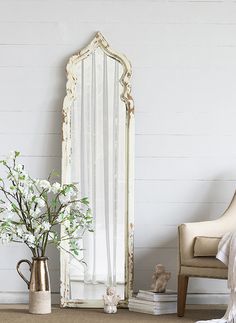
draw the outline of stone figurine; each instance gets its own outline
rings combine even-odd
[[[117,305],[120,299],[120,297],[116,294],[116,290],[115,287],[107,287],[106,291],[106,295],[103,295],[104,305],[104,312],[106,313],[113,314],[117,312]]]
[[[155,267],[155,271],[152,277],[153,281],[153,283],[151,287],[154,292],[163,293],[166,291],[167,282],[168,282],[171,276],[171,273],[165,271],[165,267],[161,264],[157,264]]]

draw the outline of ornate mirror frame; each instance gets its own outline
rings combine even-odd
[[[125,263],[125,300],[119,305],[127,307],[127,302],[133,291],[133,215],[134,211],[133,204],[134,168],[134,105],[131,93],[131,89],[130,80],[132,71],[130,63],[125,56],[111,49],[108,43],[100,32],[97,32],[95,36],[89,44],[89,45],[70,58],[66,68],[67,72],[66,95],[63,104],[63,124],[62,129],[63,133],[62,144],[62,183],[70,183],[71,151],[72,144],[71,139],[71,107],[76,98],[76,88],[77,82],[76,69],[77,63],[81,61],[87,57],[99,47],[106,54],[120,63],[123,67],[123,73],[121,77],[120,82],[123,87],[123,92],[120,97],[125,104],[126,109],[125,142],[126,165],[125,176],[126,181],[125,208],[126,231],[125,233],[126,239],[125,244],[126,248]],[[100,304],[90,301],[86,302],[77,300],[70,299],[70,294],[69,261],[69,257],[68,253],[61,251],[60,255],[61,283],[60,290],[62,307],[100,307]],[[63,248],[67,249],[68,245],[64,242]],[[64,229],[62,225],[61,235]]]

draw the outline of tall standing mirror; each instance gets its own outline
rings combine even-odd
[[[130,84],[131,66],[126,57],[112,50],[101,33],[97,33],[89,45],[70,58],[67,67],[67,74],[66,95],[63,106],[62,178],[62,183],[79,183],[81,196],[89,199],[94,221],[94,232],[86,233],[78,243],[81,250],[77,258],[72,256],[68,253],[69,247],[65,240],[61,254],[61,305],[75,307],[103,307],[102,297],[105,293],[107,287],[114,286],[121,298],[120,306],[127,304],[128,297],[132,294],[133,272],[133,132],[133,118],[134,110]],[[63,236],[64,227],[60,227]]]

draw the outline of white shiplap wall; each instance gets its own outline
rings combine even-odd
[[[114,48],[126,54],[133,64],[133,94],[136,106],[136,141],[135,226],[135,288],[148,288],[151,282],[152,271],[155,264],[161,262],[172,272],[170,288],[176,288],[177,244],[177,225],[182,222],[208,219],[216,217],[224,210],[234,191],[236,178],[235,126],[236,110],[236,1],[200,1],[132,0],[83,1],[77,0],[0,0],[0,153],[1,157],[13,149],[21,150],[23,161],[33,176],[45,177],[52,168],[60,169],[61,143],[61,111],[65,88],[65,65],[69,56],[85,45],[92,35],[99,29]],[[0,247],[0,302],[7,301],[15,302],[25,300],[26,286],[17,275],[15,269],[15,261],[29,255],[23,246]],[[225,293],[225,282],[205,281],[198,280],[191,283],[190,289],[193,293],[216,292]],[[50,260],[53,293],[59,291],[59,260],[57,252],[50,250]]]

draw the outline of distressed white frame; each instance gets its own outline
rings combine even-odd
[[[111,49],[108,43],[100,32],[98,31],[92,41],[83,49],[77,54],[71,57],[67,65],[67,72],[66,95],[63,104],[63,124],[62,129],[63,133],[62,144],[62,183],[71,183],[70,175],[71,159],[71,108],[73,103],[76,98],[76,88],[77,80],[76,73],[77,63],[83,60],[99,47],[110,57],[122,64],[124,71],[120,81],[123,87],[123,92],[121,98],[126,107],[126,182],[126,236],[125,283],[125,300],[119,305],[124,307],[127,306],[128,298],[132,296],[133,290],[133,266],[134,262],[133,257],[133,225],[134,203],[134,197],[133,193],[134,189],[134,105],[131,93],[131,89],[130,80],[132,72],[131,65],[127,58],[123,54],[119,54],[115,51]],[[61,281],[60,290],[62,307],[101,307],[101,303],[96,301],[73,300],[69,298],[70,294],[70,282],[68,266],[69,266],[69,254],[62,251],[60,253],[60,275]],[[62,247],[68,249],[67,241],[64,241]],[[64,228],[61,225],[61,233],[63,236]]]

